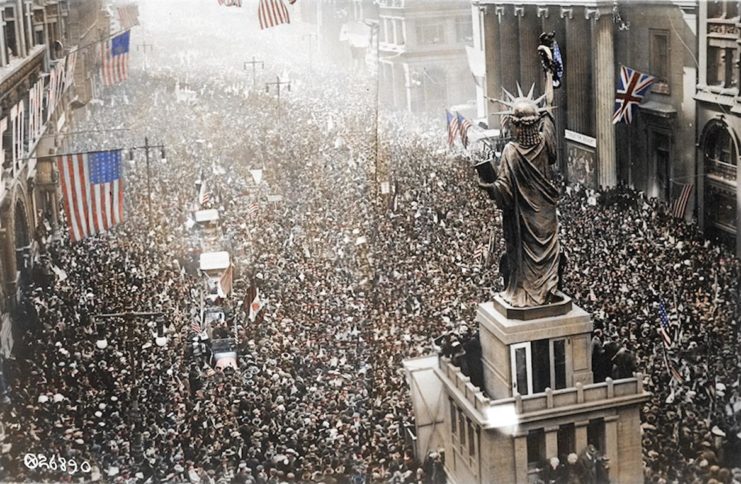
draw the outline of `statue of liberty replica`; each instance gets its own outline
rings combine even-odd
[[[551,165],[557,161],[557,143],[553,118],[550,112],[553,96],[553,71],[546,68],[546,93],[537,99],[533,97],[533,86],[526,96],[518,84],[516,97],[503,89],[507,99],[495,101],[507,106],[508,110],[497,114],[506,115],[502,123],[513,133],[513,139],[503,148],[498,170],[494,175],[494,180],[479,180],[479,186],[485,190],[503,212],[503,227],[506,249],[500,268],[505,282],[505,290],[500,295],[512,307],[529,307],[547,305],[557,300],[556,292],[559,284],[560,249],[558,235],[557,205],[559,190],[551,181]],[[538,50],[546,60],[551,54],[544,45]]]

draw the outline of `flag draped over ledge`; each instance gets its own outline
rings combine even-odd
[[[57,158],[61,189],[63,194],[65,210],[70,237],[73,242],[97,233],[104,232],[124,221],[124,190],[121,169],[121,150],[113,150],[63,155]]]

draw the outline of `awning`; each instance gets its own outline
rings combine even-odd
[[[230,265],[230,257],[229,253],[225,251],[220,252],[212,252],[202,253],[200,256],[200,261],[199,268],[203,271],[225,270]]]
[[[349,22],[342,25],[340,32],[339,39],[342,42],[348,42],[352,47],[361,48],[367,48],[370,43],[371,30],[370,26],[362,22]]]
[[[210,222],[219,220],[219,214],[217,209],[208,209],[206,210],[200,210],[195,213],[195,221],[198,223]]]

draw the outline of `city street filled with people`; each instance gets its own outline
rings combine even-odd
[[[448,149],[444,119],[398,114],[378,106],[372,73],[345,70],[314,57],[311,64],[292,60],[286,46],[277,47],[266,68],[292,80],[291,91],[278,95],[240,70],[243,52],[229,48],[225,32],[211,31],[207,39],[175,34],[172,18],[147,39],[156,47],[147,54],[133,52],[130,77],[120,85],[100,89],[94,102],[76,112],[68,150],[124,149],[125,222],[106,233],[71,243],[62,212],[56,232],[49,217],[30,285],[20,304],[26,333],[6,365],[7,399],[0,407],[0,480],[55,482],[327,482],[439,482],[434,466],[415,463],[410,437],[414,423],[402,360],[432,353],[434,339],[450,331],[465,339],[477,332],[476,307],[503,288],[497,266],[504,249],[500,212],[480,189],[468,155],[459,147]],[[672,218],[669,207],[625,185],[603,192],[561,182],[560,239],[568,260],[562,290],[592,315],[596,329],[592,342],[594,378],[621,378],[640,371],[651,397],[640,411],[645,482],[741,482],[741,403],[738,319],[740,264],[727,247],[704,239],[694,224]],[[219,209],[223,250],[230,252],[235,271],[232,293],[222,300],[225,332],[235,329],[238,368],[214,366],[206,356],[211,341],[192,328],[201,318],[203,275],[198,271],[199,235],[191,220],[194,206]],[[90,463],[90,473],[62,474],[52,468],[29,470],[22,458],[30,452]],[[666,350],[658,332],[659,304],[664,302],[676,341]],[[250,319],[248,289],[258,288],[263,308]],[[155,318],[99,315],[152,311],[164,314],[163,330]],[[165,147],[144,154],[144,139]],[[389,190],[380,189],[381,173],[388,173]],[[254,45],[268,56],[272,47]]]

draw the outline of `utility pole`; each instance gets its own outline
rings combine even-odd
[[[133,160],[133,154],[134,150],[140,149],[145,151],[146,163],[147,188],[148,196],[147,204],[148,208],[148,220],[149,228],[152,229],[152,211],[151,204],[152,200],[151,185],[150,156],[150,149],[159,149],[161,154],[161,160],[166,160],[165,153],[165,146],[162,144],[154,145],[150,145],[148,141],[148,137],[145,137],[145,142],[144,146],[133,147],[129,148],[130,160]]]
[[[277,91],[278,107],[280,107],[281,86],[287,86],[287,89],[290,93],[291,87],[291,81],[281,81],[280,77],[276,76],[276,82],[265,82],[265,88],[266,92],[270,92],[270,86],[275,86]],[[280,109],[279,112],[280,114]]]
[[[247,65],[251,63],[252,69],[252,71],[253,87],[256,83],[256,67],[259,63],[261,65],[261,69],[264,70],[264,63],[265,62],[256,60],[254,56],[253,56],[251,61],[245,61],[243,67],[244,70],[247,70]]]

